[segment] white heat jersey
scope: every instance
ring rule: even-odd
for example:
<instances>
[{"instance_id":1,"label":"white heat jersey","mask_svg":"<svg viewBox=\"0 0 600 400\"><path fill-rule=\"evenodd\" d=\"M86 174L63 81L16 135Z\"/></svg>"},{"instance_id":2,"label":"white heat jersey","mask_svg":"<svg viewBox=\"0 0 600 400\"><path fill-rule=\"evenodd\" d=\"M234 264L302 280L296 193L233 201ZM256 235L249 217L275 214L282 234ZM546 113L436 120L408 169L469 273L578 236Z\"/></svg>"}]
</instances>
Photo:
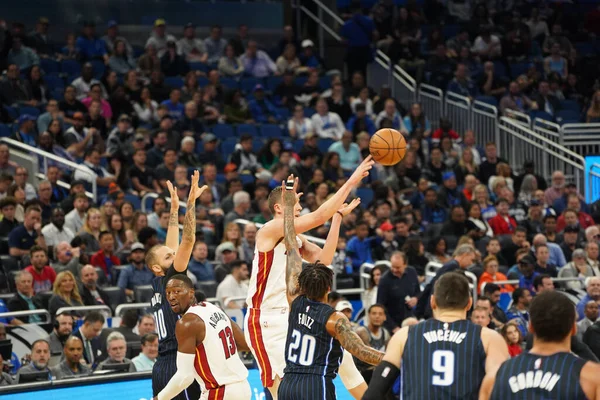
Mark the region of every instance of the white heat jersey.
<instances>
[{"instance_id":1,"label":"white heat jersey","mask_svg":"<svg viewBox=\"0 0 600 400\"><path fill-rule=\"evenodd\" d=\"M205 322L205 337L203 341L196 349L196 357L194 363L195 377L203 392L236 382L245 381L248 376L248 371L242 362L238 354L230 319L221 309L208 302L203 302L188 309L187 313L195 314Z\"/></svg>"},{"instance_id":2,"label":"white heat jersey","mask_svg":"<svg viewBox=\"0 0 600 400\"><path fill-rule=\"evenodd\" d=\"M276 308L288 307L286 292L286 250L283 238L271 251L265 252L260 252L255 248L252 270L249 285L248 296L246 302L249 308L259 309L264 310ZM297 235L298 246L302 256L302 243L301 239Z\"/></svg>"}]
</instances>

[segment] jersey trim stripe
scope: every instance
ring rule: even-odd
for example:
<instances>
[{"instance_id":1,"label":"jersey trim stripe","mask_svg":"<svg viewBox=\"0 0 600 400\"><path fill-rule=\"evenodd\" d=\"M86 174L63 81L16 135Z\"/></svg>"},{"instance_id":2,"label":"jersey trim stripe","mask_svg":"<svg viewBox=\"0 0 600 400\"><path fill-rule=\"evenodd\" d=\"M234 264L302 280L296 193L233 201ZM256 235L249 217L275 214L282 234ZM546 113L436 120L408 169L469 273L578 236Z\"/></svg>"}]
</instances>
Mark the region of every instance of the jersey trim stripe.
<instances>
[{"instance_id":1,"label":"jersey trim stripe","mask_svg":"<svg viewBox=\"0 0 600 400\"><path fill-rule=\"evenodd\" d=\"M330 340L329 347L325 360L325 365L323 369L322 379L323 387L323 400L326 400L327 396L327 387L325 378L327 371L327 370L329 363L329 358L333 345L333 337L331 337Z\"/></svg>"},{"instance_id":2,"label":"jersey trim stripe","mask_svg":"<svg viewBox=\"0 0 600 400\"><path fill-rule=\"evenodd\" d=\"M251 344L257 356L256 360L259 366L261 381L265 387L272 387L274 382L272 375L272 370L265 346L262 339L262 332L260 322L260 309L249 308L248 311L250 313L248 325L250 329L249 336L250 336Z\"/></svg>"},{"instance_id":3,"label":"jersey trim stripe","mask_svg":"<svg viewBox=\"0 0 600 400\"><path fill-rule=\"evenodd\" d=\"M225 391L226 385L225 386L221 386L211 390L209 390L208 399L209 400L223 400L225 395Z\"/></svg>"},{"instance_id":4,"label":"jersey trim stripe","mask_svg":"<svg viewBox=\"0 0 600 400\"><path fill-rule=\"evenodd\" d=\"M258 258L258 263L259 269L257 275L256 291L252 299L252 308L260 308L264 295L269 275L271 270L274 254L274 250L271 250L267 252L259 252Z\"/></svg>"},{"instance_id":5,"label":"jersey trim stripe","mask_svg":"<svg viewBox=\"0 0 600 400\"><path fill-rule=\"evenodd\" d=\"M205 384L205 385L208 390L216 388L220 386L214 377L210 368L205 350L203 344L200 344L196 349L196 356L195 368L197 373L201 377Z\"/></svg>"}]
</instances>

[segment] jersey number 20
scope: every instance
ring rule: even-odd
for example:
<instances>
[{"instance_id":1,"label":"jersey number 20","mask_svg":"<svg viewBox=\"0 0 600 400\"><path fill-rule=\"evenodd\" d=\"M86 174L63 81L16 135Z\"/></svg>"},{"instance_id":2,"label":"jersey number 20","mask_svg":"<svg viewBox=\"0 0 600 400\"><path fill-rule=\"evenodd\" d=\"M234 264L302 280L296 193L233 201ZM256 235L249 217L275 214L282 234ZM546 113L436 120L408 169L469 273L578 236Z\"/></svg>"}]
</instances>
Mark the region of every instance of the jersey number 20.
<instances>
[{"instance_id":1,"label":"jersey number 20","mask_svg":"<svg viewBox=\"0 0 600 400\"><path fill-rule=\"evenodd\" d=\"M236 345L233 333L229 325L219 332L219 338L221 339L226 359L230 358L234 354L236 353Z\"/></svg>"},{"instance_id":2,"label":"jersey number 20","mask_svg":"<svg viewBox=\"0 0 600 400\"><path fill-rule=\"evenodd\" d=\"M439 386L449 386L453 384L454 380L454 366L455 356L452 351L444 350L435 350L432 355L432 368L435 373L432 377L432 385Z\"/></svg>"},{"instance_id":3,"label":"jersey number 20","mask_svg":"<svg viewBox=\"0 0 600 400\"><path fill-rule=\"evenodd\" d=\"M293 330L292 335L292 341L290 344L288 351L288 360L293 363L299 363L300 365L307 366L312 365L316 346L316 339L310 335L303 335L297 330Z\"/></svg>"}]
</instances>

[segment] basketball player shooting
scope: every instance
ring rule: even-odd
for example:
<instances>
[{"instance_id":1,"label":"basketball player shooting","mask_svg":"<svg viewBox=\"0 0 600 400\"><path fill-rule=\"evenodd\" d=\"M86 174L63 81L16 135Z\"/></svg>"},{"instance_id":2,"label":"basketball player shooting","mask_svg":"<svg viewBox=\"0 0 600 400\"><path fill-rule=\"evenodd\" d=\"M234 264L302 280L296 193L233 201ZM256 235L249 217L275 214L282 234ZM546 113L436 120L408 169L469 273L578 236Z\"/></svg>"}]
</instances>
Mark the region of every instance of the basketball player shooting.
<instances>
[{"instance_id":1,"label":"basketball player shooting","mask_svg":"<svg viewBox=\"0 0 600 400\"><path fill-rule=\"evenodd\" d=\"M286 298L285 267L286 260L285 247L282 241L284 236L283 205L281 201L281 187L276 187L270 194L268 200L273 219L260 228L257 233L254 259L247 300L248 308L244 323L246 339L258 364L263 386L269 389L274 399L277 400L277 391L285 366L285 346L288 324L288 304ZM362 179L368 176L373 164L372 157L368 156L359 166L344 185L328 200L312 213L300 216L301 207L299 201L301 193L296 195L296 202L294 208L294 224L302 258L313 263L320 259L323 264L330 264L337 246L339 229L330 229L326 242L323 248L309 242L301 234L324 224L333 217L332 224L340 225L343 214L340 210L352 189L359 185ZM291 176L288 180L296 182L294 189L298 182Z\"/></svg>"},{"instance_id":2,"label":"basketball player shooting","mask_svg":"<svg viewBox=\"0 0 600 400\"><path fill-rule=\"evenodd\" d=\"M505 362L496 373L485 375L480 394L480 400L516 400L520 399L539 400L554 399L585 400L583 399L600 400L600 364L582 359L571 353L571 337L577 333L577 316L575 308L571 300L559 292L549 291L537 295L532 302L529 310L530 320L529 329L533 336L533 347L527 352Z\"/></svg>"},{"instance_id":3,"label":"basketball player shooting","mask_svg":"<svg viewBox=\"0 0 600 400\"><path fill-rule=\"evenodd\" d=\"M249 351L242 330L221 309L207 302L196 303L194 285L187 275L177 274L169 279L166 286L166 296L173 312L180 317L176 325L176 336L178 345L177 356L177 371L166 386L158 395L155 400L170 400L190 385L195 379L202 388L201 400L248 400L252 397L250 385L247 380L248 371L239 357L238 350Z\"/></svg>"},{"instance_id":4,"label":"basketball player shooting","mask_svg":"<svg viewBox=\"0 0 600 400\"><path fill-rule=\"evenodd\" d=\"M151 300L151 306L156 325L159 338L159 356L153 368L152 373L153 396L157 395L167 384L169 380L177 371L176 357L177 349L177 341L175 335L175 328L178 316L172 312L171 308L166 299L165 286L169 278L178 273L187 274L187 267L195 241L196 223L195 202L208 187L198 187L199 177L199 172L195 171L191 179L191 186L187 201L187 209L185 214L181 244L179 242L179 225L178 221L179 209L179 200L176 189L169 180L167 184L171 198L171 208L165 245L158 245L151 248L146 255L146 263L155 276L152 282L154 294ZM198 399L200 395L200 387L195 382L174 398L180 400Z\"/></svg>"},{"instance_id":5,"label":"basketball player shooting","mask_svg":"<svg viewBox=\"0 0 600 400\"><path fill-rule=\"evenodd\" d=\"M467 311L472 307L469 284L464 275L456 272L451 272L441 276L434 285L434 290L430 300L434 318L397 331L390 340L385 356L374 372L367 391L363 400L381 400L393 386L402 369L400 388L400 398L407 400L440 399L478 400L480 387L485 374L495 374L502 363L509 358L508 350L504 339L496 332L488 328L478 326L466 319Z\"/></svg>"},{"instance_id":6,"label":"basketball player shooting","mask_svg":"<svg viewBox=\"0 0 600 400\"><path fill-rule=\"evenodd\" d=\"M336 400L333 380L339 372L343 382L354 398L360 399L366 390L366 383L354 365L351 357L344 357L344 349L366 363L376 365L382 360L383 353L368 347L352 329L346 316L340 312L336 312L326 301L333 282L333 270L318 262L308 265L303 271L294 224L294 208L296 201L295 192L281 186L284 208L284 241L287 253L286 260L286 296L290 305L289 324L285 351L287 363L278 393L279 400L293 400L316 399ZM344 204L341 213L346 215L360 204L360 199L355 199L348 205ZM339 230L339 225L330 227Z\"/></svg>"}]
</instances>

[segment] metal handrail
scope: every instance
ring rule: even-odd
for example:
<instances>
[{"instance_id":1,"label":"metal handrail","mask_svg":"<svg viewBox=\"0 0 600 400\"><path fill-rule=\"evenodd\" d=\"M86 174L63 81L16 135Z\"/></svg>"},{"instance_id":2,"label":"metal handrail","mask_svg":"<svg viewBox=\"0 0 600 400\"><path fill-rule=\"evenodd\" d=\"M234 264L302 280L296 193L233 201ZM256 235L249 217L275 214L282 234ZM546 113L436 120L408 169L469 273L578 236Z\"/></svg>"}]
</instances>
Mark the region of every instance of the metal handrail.
<instances>
[{"instance_id":1,"label":"metal handrail","mask_svg":"<svg viewBox=\"0 0 600 400\"><path fill-rule=\"evenodd\" d=\"M506 284L511 285L518 284L520 280L516 280L512 279L514 280L495 281L491 282L484 282L481 286L481 292L483 293L485 286L488 284L504 285ZM553 278L551 277L552 282L559 282L580 281L585 281L587 277L585 278L576 277L560 278Z\"/></svg>"},{"instance_id":2,"label":"metal handrail","mask_svg":"<svg viewBox=\"0 0 600 400\"><path fill-rule=\"evenodd\" d=\"M151 306L151 303L147 302L145 303L134 303L120 304L115 310L114 316L119 318L124 310L135 309L145 309Z\"/></svg>"},{"instance_id":3,"label":"metal handrail","mask_svg":"<svg viewBox=\"0 0 600 400\"><path fill-rule=\"evenodd\" d=\"M47 160L49 159L79 171L90 176L92 185L92 193L94 201L97 201L97 184L95 178L94 180L95 175L85 168L78 164L57 156L53 154L25 144L17 141L13 139L2 137L0 141L4 142L11 146L17 147L30 153L33 153L43 157L44 163L44 171L47 171Z\"/></svg>"},{"instance_id":4,"label":"metal handrail","mask_svg":"<svg viewBox=\"0 0 600 400\"><path fill-rule=\"evenodd\" d=\"M56 312L56 315L61 315L59 314L75 311L107 311L109 316L112 317L112 311L110 307L106 305L95 305L93 306L81 306L63 307L59 308Z\"/></svg>"},{"instance_id":5,"label":"metal handrail","mask_svg":"<svg viewBox=\"0 0 600 400\"><path fill-rule=\"evenodd\" d=\"M318 5L321 9L329 15L337 22L340 24L344 23L343 19L336 14L336 13L331 10L319 0L313 0L314 3Z\"/></svg>"},{"instance_id":6,"label":"metal handrail","mask_svg":"<svg viewBox=\"0 0 600 400\"><path fill-rule=\"evenodd\" d=\"M70 184L60 180L57 180L56 185L64 188L70 190L71 186ZM46 175L42 173L37 173L36 176L39 177L37 178L42 180L46 179ZM93 193L86 191L85 192L86 196L93 200Z\"/></svg>"},{"instance_id":7,"label":"metal handrail","mask_svg":"<svg viewBox=\"0 0 600 400\"><path fill-rule=\"evenodd\" d=\"M454 92L447 92L445 96L446 102L450 101L451 103L463 106L470 106L472 101L471 100L471 99L465 96L458 94Z\"/></svg>"},{"instance_id":8,"label":"metal handrail","mask_svg":"<svg viewBox=\"0 0 600 400\"><path fill-rule=\"evenodd\" d=\"M402 80L403 80L408 83L409 83L413 90L416 90L417 86L416 80L409 74L398 65L394 65L394 76L397 76L397 79Z\"/></svg>"},{"instance_id":9,"label":"metal handrail","mask_svg":"<svg viewBox=\"0 0 600 400\"><path fill-rule=\"evenodd\" d=\"M476 113L484 114L488 111L490 111L490 114L494 116L498 116L498 108L492 105L476 100L472 102L472 111Z\"/></svg>"},{"instance_id":10,"label":"metal handrail","mask_svg":"<svg viewBox=\"0 0 600 400\"><path fill-rule=\"evenodd\" d=\"M434 94L439 96L439 98L443 100L444 97L443 92L441 89L431 85L425 84L420 84L419 87L419 95L420 95L424 94L422 92L424 88L427 92L433 92L431 93L424 93L430 97L432 97Z\"/></svg>"},{"instance_id":11,"label":"metal handrail","mask_svg":"<svg viewBox=\"0 0 600 400\"><path fill-rule=\"evenodd\" d=\"M44 309L38 309L36 310L30 310L22 311L8 312L0 313L0 318L16 318L25 316L40 315L45 315L47 319L43 322L38 323L40 324L51 323L51 316L48 310Z\"/></svg>"},{"instance_id":12,"label":"metal handrail","mask_svg":"<svg viewBox=\"0 0 600 400\"><path fill-rule=\"evenodd\" d=\"M478 280L475 274L467 270L464 270L464 273L467 278L471 280L470 287L471 285L472 292L473 304L475 304L477 300L478 296Z\"/></svg>"},{"instance_id":13,"label":"metal handrail","mask_svg":"<svg viewBox=\"0 0 600 400\"><path fill-rule=\"evenodd\" d=\"M328 26L322 23L318 17L316 16L309 10L305 7L304 6L300 6L300 8L303 12L317 23L321 26L320 27L326 31L337 40L340 41L342 40L341 36L339 35L333 30Z\"/></svg>"}]
</instances>

